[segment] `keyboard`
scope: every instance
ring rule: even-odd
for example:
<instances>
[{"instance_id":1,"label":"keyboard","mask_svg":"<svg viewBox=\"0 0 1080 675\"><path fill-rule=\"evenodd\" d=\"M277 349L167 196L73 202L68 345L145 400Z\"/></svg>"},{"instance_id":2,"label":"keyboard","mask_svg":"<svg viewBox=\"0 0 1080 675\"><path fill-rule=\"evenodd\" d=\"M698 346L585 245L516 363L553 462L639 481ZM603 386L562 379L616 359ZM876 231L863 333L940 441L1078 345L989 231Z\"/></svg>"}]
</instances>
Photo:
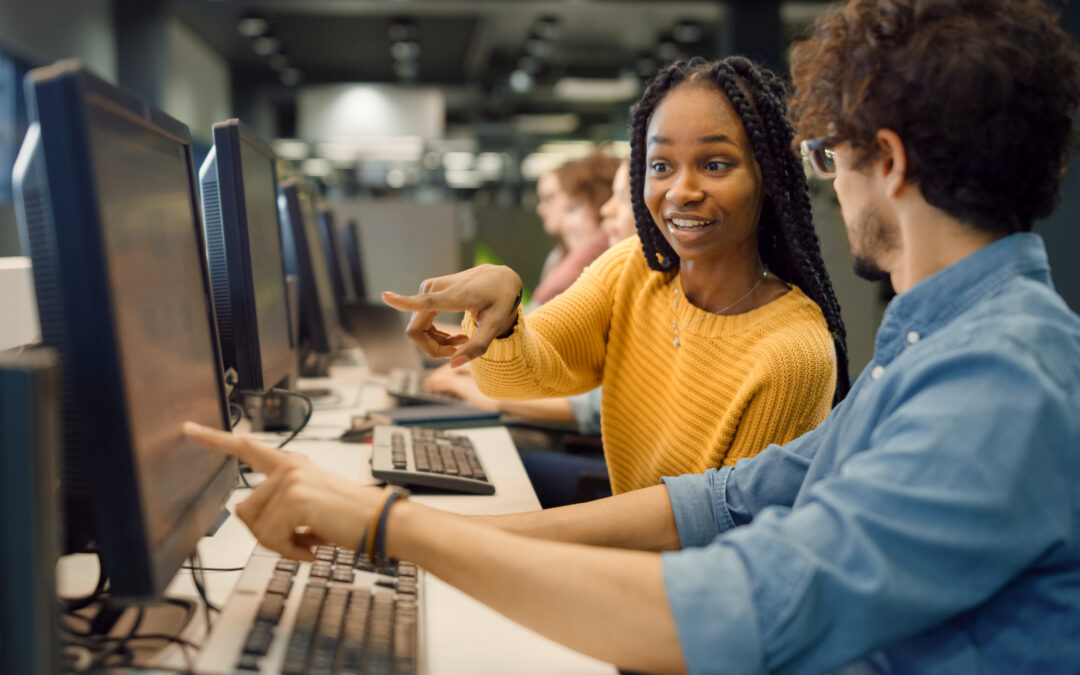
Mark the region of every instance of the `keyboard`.
<instances>
[{"instance_id":1,"label":"keyboard","mask_svg":"<svg viewBox=\"0 0 1080 675\"><path fill-rule=\"evenodd\" d=\"M215 622L196 665L196 673L219 674L243 672L280 673L284 675L411 675L419 672L421 609L423 605L421 571L409 562L392 562L386 567L377 567L362 554L331 546L317 547L315 563L303 563L285 559L259 546L251 556L237 585Z\"/></svg>"},{"instance_id":2,"label":"keyboard","mask_svg":"<svg viewBox=\"0 0 1080 675\"><path fill-rule=\"evenodd\" d=\"M467 437L429 428L376 425L374 429L371 471L374 478L398 485L423 487L447 491L487 495L494 494L495 486L489 480L472 443Z\"/></svg>"},{"instance_id":3,"label":"keyboard","mask_svg":"<svg viewBox=\"0 0 1080 675\"><path fill-rule=\"evenodd\" d=\"M390 371L386 389L387 393L402 402L409 403L430 403L452 405L464 405L463 400L452 394L427 391L424 387L423 383L427 375L427 371L397 368Z\"/></svg>"}]
</instances>

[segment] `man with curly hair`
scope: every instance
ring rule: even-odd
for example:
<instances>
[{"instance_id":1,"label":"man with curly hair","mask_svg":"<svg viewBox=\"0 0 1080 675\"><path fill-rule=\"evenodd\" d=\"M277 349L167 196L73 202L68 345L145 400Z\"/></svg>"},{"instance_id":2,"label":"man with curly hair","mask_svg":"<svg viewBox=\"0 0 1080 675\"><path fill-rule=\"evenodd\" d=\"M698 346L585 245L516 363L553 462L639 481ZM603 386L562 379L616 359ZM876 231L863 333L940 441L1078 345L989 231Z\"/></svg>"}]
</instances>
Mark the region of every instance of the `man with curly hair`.
<instances>
[{"instance_id":1,"label":"man with curly hair","mask_svg":"<svg viewBox=\"0 0 1080 675\"><path fill-rule=\"evenodd\" d=\"M448 514L401 499L384 521L382 494L321 472L309 463L223 433L191 428L187 432L272 474L270 480L237 510L267 547L310 559L304 545L317 540L356 542L365 522L384 522L388 554L411 560L530 628L588 654L636 670L707 673L983 673L1076 673L1080 665L1080 320L1053 290L1043 241L1029 230L1054 207L1080 93L1080 54L1042 0L853 0L818 19L812 36L793 50L793 116L799 142L815 170L834 179L857 270L867 277L890 279L896 293L876 337L874 359L820 427L783 446L772 445L753 458L592 503L483 521Z\"/></svg>"}]
</instances>

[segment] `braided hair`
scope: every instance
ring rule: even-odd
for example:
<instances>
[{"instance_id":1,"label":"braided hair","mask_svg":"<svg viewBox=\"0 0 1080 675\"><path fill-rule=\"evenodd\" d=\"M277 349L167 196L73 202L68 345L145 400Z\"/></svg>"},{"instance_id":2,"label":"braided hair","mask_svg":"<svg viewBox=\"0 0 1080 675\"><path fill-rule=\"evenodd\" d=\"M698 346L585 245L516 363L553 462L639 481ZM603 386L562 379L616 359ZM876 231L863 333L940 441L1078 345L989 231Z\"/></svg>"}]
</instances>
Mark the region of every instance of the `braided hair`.
<instances>
[{"instance_id":1,"label":"braided hair","mask_svg":"<svg viewBox=\"0 0 1080 675\"><path fill-rule=\"evenodd\" d=\"M646 133L652 114L668 92L680 84L691 81L711 84L728 99L742 122L767 189L758 225L759 254L765 265L780 278L796 285L820 307L834 340L838 366L834 405L843 399L850 387L845 329L835 295L821 255L819 242L812 221L808 184L801 161L791 150L794 130L785 112L785 85L776 75L741 56L732 56L722 60L709 62L700 57L675 62L662 69L649 84L641 98L631 109L630 134L631 145L630 174L632 204L638 233L648 265L653 270L666 271L678 268L679 258L656 225L644 199Z\"/></svg>"}]
</instances>

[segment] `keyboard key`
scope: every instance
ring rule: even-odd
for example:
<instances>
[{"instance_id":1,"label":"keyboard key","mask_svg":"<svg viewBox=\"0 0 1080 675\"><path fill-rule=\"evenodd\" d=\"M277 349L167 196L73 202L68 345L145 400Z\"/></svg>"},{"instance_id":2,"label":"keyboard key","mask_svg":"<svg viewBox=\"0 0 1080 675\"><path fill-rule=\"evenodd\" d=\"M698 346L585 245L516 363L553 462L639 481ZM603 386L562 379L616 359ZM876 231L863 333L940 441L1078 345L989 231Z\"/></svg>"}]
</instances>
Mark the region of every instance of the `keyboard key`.
<instances>
[{"instance_id":1,"label":"keyboard key","mask_svg":"<svg viewBox=\"0 0 1080 675\"><path fill-rule=\"evenodd\" d=\"M257 621L275 624L279 621L281 615L284 607L285 596L274 594L266 594L257 612Z\"/></svg>"},{"instance_id":2,"label":"keyboard key","mask_svg":"<svg viewBox=\"0 0 1080 675\"><path fill-rule=\"evenodd\" d=\"M276 573L267 586L266 592L270 594L277 594L283 596L287 596L292 587L293 581L291 576L286 575L280 576Z\"/></svg>"},{"instance_id":3,"label":"keyboard key","mask_svg":"<svg viewBox=\"0 0 1080 675\"><path fill-rule=\"evenodd\" d=\"M293 560L279 560L276 565L276 570L289 573L290 574L294 574L298 571L300 562Z\"/></svg>"},{"instance_id":4,"label":"keyboard key","mask_svg":"<svg viewBox=\"0 0 1080 675\"><path fill-rule=\"evenodd\" d=\"M352 583L355 575L351 567L335 567L333 570L331 579L334 581L346 583Z\"/></svg>"},{"instance_id":5,"label":"keyboard key","mask_svg":"<svg viewBox=\"0 0 1080 675\"><path fill-rule=\"evenodd\" d=\"M253 654L243 654L237 664L236 668L240 670L247 670L256 671L260 670L260 663L261 655Z\"/></svg>"},{"instance_id":6,"label":"keyboard key","mask_svg":"<svg viewBox=\"0 0 1080 675\"><path fill-rule=\"evenodd\" d=\"M248 654L265 655L269 649L273 639L273 635L272 626L259 620L250 630L246 641L243 648L243 652Z\"/></svg>"}]
</instances>

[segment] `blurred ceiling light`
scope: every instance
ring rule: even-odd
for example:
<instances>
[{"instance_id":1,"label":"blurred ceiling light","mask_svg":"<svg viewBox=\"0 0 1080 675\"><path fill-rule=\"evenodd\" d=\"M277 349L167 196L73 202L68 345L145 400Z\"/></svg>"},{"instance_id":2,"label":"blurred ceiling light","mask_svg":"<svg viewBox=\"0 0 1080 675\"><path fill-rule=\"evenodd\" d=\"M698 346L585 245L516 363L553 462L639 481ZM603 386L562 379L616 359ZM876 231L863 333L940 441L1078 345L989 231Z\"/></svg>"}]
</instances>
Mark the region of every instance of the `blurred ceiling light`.
<instances>
[{"instance_id":1,"label":"blurred ceiling light","mask_svg":"<svg viewBox=\"0 0 1080 675\"><path fill-rule=\"evenodd\" d=\"M442 158L442 164L448 170L462 170L472 168L475 157L473 153L460 151L451 151L445 153Z\"/></svg>"},{"instance_id":2,"label":"blurred ceiling light","mask_svg":"<svg viewBox=\"0 0 1080 675\"><path fill-rule=\"evenodd\" d=\"M309 156L309 146L307 142L296 139L276 139L272 144L275 154L282 159L297 161L305 159Z\"/></svg>"},{"instance_id":3,"label":"blurred ceiling light","mask_svg":"<svg viewBox=\"0 0 1080 675\"><path fill-rule=\"evenodd\" d=\"M562 78L555 83L554 92L556 98L569 101L596 102L616 102L634 99L639 95L641 87L640 80L636 77L623 75L618 78L588 78L566 77Z\"/></svg>"},{"instance_id":4,"label":"blurred ceiling light","mask_svg":"<svg viewBox=\"0 0 1080 675\"><path fill-rule=\"evenodd\" d=\"M589 154L595 149L596 145L594 142L586 140L561 140L557 141L552 141L541 144L538 149L538 153L556 155L561 156L565 160L583 157Z\"/></svg>"},{"instance_id":5,"label":"blurred ceiling light","mask_svg":"<svg viewBox=\"0 0 1080 675\"><path fill-rule=\"evenodd\" d=\"M557 114L521 114L514 117L512 121L518 132L526 134L551 135L563 135L572 133L580 124L580 117L573 113L561 113Z\"/></svg>"},{"instance_id":6,"label":"blurred ceiling light","mask_svg":"<svg viewBox=\"0 0 1080 675\"><path fill-rule=\"evenodd\" d=\"M536 33L545 40L552 41L559 39L561 29L561 23L557 16L547 15L540 18L537 22L535 28Z\"/></svg>"},{"instance_id":7,"label":"blurred ceiling light","mask_svg":"<svg viewBox=\"0 0 1080 675\"><path fill-rule=\"evenodd\" d=\"M423 155L422 164L425 169L430 170L436 170L441 164L441 157L438 152L430 151Z\"/></svg>"},{"instance_id":8,"label":"blurred ceiling light","mask_svg":"<svg viewBox=\"0 0 1080 675\"><path fill-rule=\"evenodd\" d=\"M666 36L657 44L656 51L657 56L660 62L666 64L679 58L681 54L680 46L669 37Z\"/></svg>"},{"instance_id":9,"label":"blurred ceiling light","mask_svg":"<svg viewBox=\"0 0 1080 675\"><path fill-rule=\"evenodd\" d=\"M299 85L303 79L303 73L299 68L293 67L287 67L280 72L280 79L283 85L291 87Z\"/></svg>"},{"instance_id":10,"label":"blurred ceiling light","mask_svg":"<svg viewBox=\"0 0 1080 675\"><path fill-rule=\"evenodd\" d=\"M699 23L689 20L681 20L672 28L672 35L675 41L684 44L690 44L698 42L703 36L704 32L702 27Z\"/></svg>"},{"instance_id":11,"label":"blurred ceiling light","mask_svg":"<svg viewBox=\"0 0 1080 675\"><path fill-rule=\"evenodd\" d=\"M331 162L324 158L310 158L303 161L301 165L301 171L305 174L309 176L321 178L328 176L334 173L334 168Z\"/></svg>"},{"instance_id":12,"label":"blurred ceiling light","mask_svg":"<svg viewBox=\"0 0 1080 675\"><path fill-rule=\"evenodd\" d=\"M445 173L445 178L447 185L454 188L468 189L479 188L482 184L482 180L478 172L465 169L457 169L453 170L447 169Z\"/></svg>"},{"instance_id":13,"label":"blurred ceiling light","mask_svg":"<svg viewBox=\"0 0 1080 675\"><path fill-rule=\"evenodd\" d=\"M267 56L279 52L282 46L281 41L275 37L268 35L264 35L254 39L252 43L252 47L256 54L263 56Z\"/></svg>"},{"instance_id":14,"label":"blurred ceiling light","mask_svg":"<svg viewBox=\"0 0 1080 675\"><path fill-rule=\"evenodd\" d=\"M390 51L392 58L397 61L414 61L419 58L421 51L419 43L409 40L392 42Z\"/></svg>"},{"instance_id":15,"label":"blurred ceiling light","mask_svg":"<svg viewBox=\"0 0 1080 675\"><path fill-rule=\"evenodd\" d=\"M237 29L242 36L249 38L255 38L265 33L268 29L268 23L265 18L253 14L249 14L242 17L238 20Z\"/></svg>"},{"instance_id":16,"label":"blurred ceiling light","mask_svg":"<svg viewBox=\"0 0 1080 675\"><path fill-rule=\"evenodd\" d=\"M413 80L418 77L419 69L417 63L413 61L398 61L394 63L393 69L397 77L402 80Z\"/></svg>"},{"instance_id":17,"label":"blurred ceiling light","mask_svg":"<svg viewBox=\"0 0 1080 675\"><path fill-rule=\"evenodd\" d=\"M566 162L573 158L557 152L537 152L529 155L522 161L521 170L522 178L529 180L535 180L544 174L556 169Z\"/></svg>"},{"instance_id":18,"label":"blurred ceiling light","mask_svg":"<svg viewBox=\"0 0 1080 675\"><path fill-rule=\"evenodd\" d=\"M509 84L511 89L516 93L523 94L531 90L533 85L533 77L527 72L519 68L512 71L509 77Z\"/></svg>"},{"instance_id":19,"label":"blurred ceiling light","mask_svg":"<svg viewBox=\"0 0 1080 675\"><path fill-rule=\"evenodd\" d=\"M416 39L416 28L414 22L409 18L397 18L389 25L389 37L392 42L407 41L412 41Z\"/></svg>"},{"instance_id":20,"label":"blurred ceiling light","mask_svg":"<svg viewBox=\"0 0 1080 675\"><path fill-rule=\"evenodd\" d=\"M385 137L350 139L338 139L317 144L318 155L332 160L345 161L384 161L414 163L420 160L424 151L424 142L420 137L407 136Z\"/></svg>"},{"instance_id":21,"label":"blurred ceiling light","mask_svg":"<svg viewBox=\"0 0 1080 675\"><path fill-rule=\"evenodd\" d=\"M403 187L407 181L406 172L399 168L391 168L386 173L385 179L388 187L397 189Z\"/></svg>"},{"instance_id":22,"label":"blurred ceiling light","mask_svg":"<svg viewBox=\"0 0 1080 675\"><path fill-rule=\"evenodd\" d=\"M279 71L283 70L289 66L289 60L288 56L282 53L277 53L269 56L267 60L268 65L271 70Z\"/></svg>"},{"instance_id":23,"label":"blurred ceiling light","mask_svg":"<svg viewBox=\"0 0 1080 675\"><path fill-rule=\"evenodd\" d=\"M476 169L482 179L486 181L497 181L501 179L503 174L504 168L510 161L509 155L505 153L485 152L476 156Z\"/></svg>"},{"instance_id":24,"label":"blurred ceiling light","mask_svg":"<svg viewBox=\"0 0 1080 675\"><path fill-rule=\"evenodd\" d=\"M518 68L533 76L537 75L543 69L543 61L535 56L525 55L518 60Z\"/></svg>"},{"instance_id":25,"label":"blurred ceiling light","mask_svg":"<svg viewBox=\"0 0 1080 675\"><path fill-rule=\"evenodd\" d=\"M536 38L532 38L526 42L525 49L528 54L539 59L546 59L550 57L553 50L550 42Z\"/></svg>"}]
</instances>

